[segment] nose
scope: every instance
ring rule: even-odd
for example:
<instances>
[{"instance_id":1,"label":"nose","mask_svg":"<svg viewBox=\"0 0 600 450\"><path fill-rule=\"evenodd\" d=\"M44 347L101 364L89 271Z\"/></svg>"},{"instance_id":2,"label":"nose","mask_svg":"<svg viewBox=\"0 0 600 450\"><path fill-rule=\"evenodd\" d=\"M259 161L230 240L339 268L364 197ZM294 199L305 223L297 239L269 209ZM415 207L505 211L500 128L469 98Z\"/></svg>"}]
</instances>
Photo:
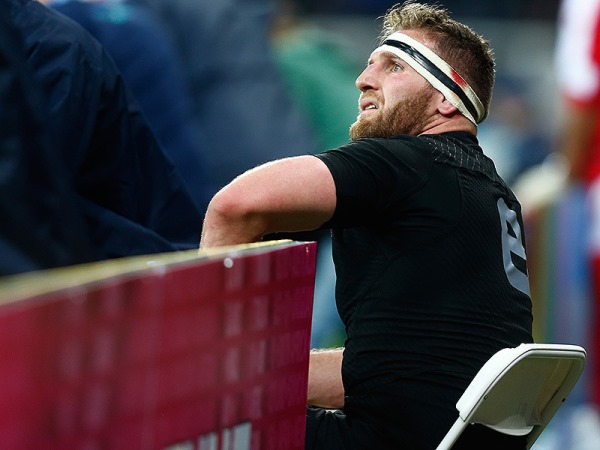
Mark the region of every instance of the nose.
<instances>
[{"instance_id":1,"label":"nose","mask_svg":"<svg viewBox=\"0 0 600 450\"><path fill-rule=\"evenodd\" d=\"M364 92L371 89L376 89L378 85L377 84L377 80L375 74L375 64L369 64L358 77L355 82L356 87L361 91Z\"/></svg>"}]
</instances>

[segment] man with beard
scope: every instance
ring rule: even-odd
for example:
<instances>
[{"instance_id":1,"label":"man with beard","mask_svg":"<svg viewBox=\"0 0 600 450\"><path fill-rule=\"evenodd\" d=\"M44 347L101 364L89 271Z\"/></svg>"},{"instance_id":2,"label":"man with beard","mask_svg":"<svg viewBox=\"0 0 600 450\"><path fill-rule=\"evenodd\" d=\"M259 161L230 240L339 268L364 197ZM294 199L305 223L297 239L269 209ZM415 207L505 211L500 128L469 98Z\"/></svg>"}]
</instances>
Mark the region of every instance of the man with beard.
<instances>
[{"instance_id":1,"label":"man with beard","mask_svg":"<svg viewBox=\"0 0 600 450\"><path fill-rule=\"evenodd\" d=\"M348 335L343 349L312 351L310 361L307 418L306 449L434 449L457 417L456 402L481 366L498 350L531 341L532 317L520 205L476 140L477 125L487 116L494 79L494 60L488 43L468 27L450 18L444 8L408 2L390 9L384 19L381 45L372 52L366 67L355 83L360 91L359 116L350 129L351 143L315 156L303 156L271 162L244 173L219 192L211 201L205 219L201 247L253 242L272 232L330 228L333 236L333 255L337 273L336 303ZM453 448L525 448L524 438L504 436L488 428L472 426Z\"/></svg>"}]
</instances>

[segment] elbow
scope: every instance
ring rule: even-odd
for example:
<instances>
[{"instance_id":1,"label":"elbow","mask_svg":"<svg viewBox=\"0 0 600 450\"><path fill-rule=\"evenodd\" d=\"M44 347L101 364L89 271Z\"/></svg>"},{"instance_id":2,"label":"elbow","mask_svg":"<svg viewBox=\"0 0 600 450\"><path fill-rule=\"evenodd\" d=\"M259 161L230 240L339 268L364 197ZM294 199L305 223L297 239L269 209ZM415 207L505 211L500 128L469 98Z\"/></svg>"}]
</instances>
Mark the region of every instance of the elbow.
<instances>
[{"instance_id":1,"label":"elbow","mask_svg":"<svg viewBox=\"0 0 600 450\"><path fill-rule=\"evenodd\" d=\"M206 212L217 217L222 224L226 225L251 227L259 232L267 229L265 215L250 201L248 196L236 189L230 189L224 188L215 195L209 204Z\"/></svg>"},{"instance_id":2,"label":"elbow","mask_svg":"<svg viewBox=\"0 0 600 450\"><path fill-rule=\"evenodd\" d=\"M245 215L241 207L239 198L230 194L225 188L217 192L211 200L207 208L206 216L222 221L231 221L238 220Z\"/></svg>"},{"instance_id":3,"label":"elbow","mask_svg":"<svg viewBox=\"0 0 600 450\"><path fill-rule=\"evenodd\" d=\"M232 193L225 188L218 192L213 198L208 205L203 227L203 235L200 247L207 247L242 244L259 241L266 232L266 226L262 217L245 202L243 196Z\"/></svg>"}]
</instances>

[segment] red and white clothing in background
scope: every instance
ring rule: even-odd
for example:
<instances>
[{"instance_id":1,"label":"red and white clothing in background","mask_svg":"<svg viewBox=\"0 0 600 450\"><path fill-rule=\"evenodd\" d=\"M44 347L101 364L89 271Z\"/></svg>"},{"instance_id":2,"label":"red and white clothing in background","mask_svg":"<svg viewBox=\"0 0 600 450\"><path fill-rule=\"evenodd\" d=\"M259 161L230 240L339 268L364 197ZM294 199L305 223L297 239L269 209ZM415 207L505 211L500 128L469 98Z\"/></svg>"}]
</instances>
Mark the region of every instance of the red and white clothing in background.
<instances>
[{"instance_id":1,"label":"red and white clothing in background","mask_svg":"<svg viewBox=\"0 0 600 450\"><path fill-rule=\"evenodd\" d=\"M575 164L581 169L575 169L574 181L580 182L586 191L586 210L589 215L588 232L584 257L589 257L592 295L590 309L592 316L589 323L588 364L589 399L600 406L600 366L597 355L600 344L600 235L600 0L562 0L559 16L556 52L556 70L559 92L565 108L564 128L562 132L565 137L561 142L565 147L578 148L581 164Z\"/></svg>"}]
</instances>

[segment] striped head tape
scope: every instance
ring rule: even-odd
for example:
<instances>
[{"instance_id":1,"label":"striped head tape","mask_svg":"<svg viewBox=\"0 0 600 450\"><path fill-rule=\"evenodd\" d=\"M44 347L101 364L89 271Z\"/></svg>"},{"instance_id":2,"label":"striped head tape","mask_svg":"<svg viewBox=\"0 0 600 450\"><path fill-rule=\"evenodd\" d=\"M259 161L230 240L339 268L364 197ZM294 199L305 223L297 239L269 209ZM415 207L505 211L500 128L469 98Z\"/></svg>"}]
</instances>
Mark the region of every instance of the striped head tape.
<instances>
[{"instance_id":1,"label":"striped head tape","mask_svg":"<svg viewBox=\"0 0 600 450\"><path fill-rule=\"evenodd\" d=\"M386 38L382 45L374 52L385 51L392 53L401 58L423 77L466 117L475 124L480 123L486 116L485 109L477 95L465 80L445 61L425 45L410 37L400 32L395 32Z\"/></svg>"}]
</instances>

